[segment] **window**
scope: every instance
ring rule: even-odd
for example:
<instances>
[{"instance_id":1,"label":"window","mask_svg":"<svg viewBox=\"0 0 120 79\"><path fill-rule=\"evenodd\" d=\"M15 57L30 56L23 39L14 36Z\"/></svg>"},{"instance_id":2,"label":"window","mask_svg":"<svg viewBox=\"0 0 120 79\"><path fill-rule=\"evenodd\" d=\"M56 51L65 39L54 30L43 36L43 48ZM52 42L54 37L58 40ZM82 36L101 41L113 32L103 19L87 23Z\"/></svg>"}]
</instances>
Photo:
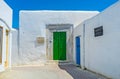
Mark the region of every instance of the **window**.
<instances>
[{"instance_id":1,"label":"window","mask_svg":"<svg viewBox=\"0 0 120 79\"><path fill-rule=\"evenodd\" d=\"M94 36L96 37L104 35L103 34L103 26L101 26L94 29Z\"/></svg>"}]
</instances>

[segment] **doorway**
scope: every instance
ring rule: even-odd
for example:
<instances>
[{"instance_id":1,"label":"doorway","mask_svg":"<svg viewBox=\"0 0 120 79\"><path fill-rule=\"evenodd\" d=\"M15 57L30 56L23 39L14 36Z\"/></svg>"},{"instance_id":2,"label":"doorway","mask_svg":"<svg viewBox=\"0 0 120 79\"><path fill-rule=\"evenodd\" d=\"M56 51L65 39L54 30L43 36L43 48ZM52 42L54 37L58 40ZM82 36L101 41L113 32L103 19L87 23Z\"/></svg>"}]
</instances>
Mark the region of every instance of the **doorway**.
<instances>
[{"instance_id":1,"label":"doorway","mask_svg":"<svg viewBox=\"0 0 120 79\"><path fill-rule=\"evenodd\" d=\"M76 38L76 64L80 66L81 64L81 63L80 60L81 62L80 57L81 57L80 54L80 37L78 35Z\"/></svg>"},{"instance_id":2,"label":"doorway","mask_svg":"<svg viewBox=\"0 0 120 79\"><path fill-rule=\"evenodd\" d=\"M66 32L53 32L53 60L66 60Z\"/></svg>"}]
</instances>

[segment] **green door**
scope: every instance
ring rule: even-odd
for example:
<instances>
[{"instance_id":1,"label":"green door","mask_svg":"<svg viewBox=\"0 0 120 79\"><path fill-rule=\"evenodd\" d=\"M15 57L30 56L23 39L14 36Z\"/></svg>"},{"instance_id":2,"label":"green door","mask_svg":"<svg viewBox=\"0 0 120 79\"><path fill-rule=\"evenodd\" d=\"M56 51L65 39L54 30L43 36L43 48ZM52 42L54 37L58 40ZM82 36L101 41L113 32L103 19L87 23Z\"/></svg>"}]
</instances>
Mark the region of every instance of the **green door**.
<instances>
[{"instance_id":1,"label":"green door","mask_svg":"<svg viewBox=\"0 0 120 79\"><path fill-rule=\"evenodd\" d=\"M54 32L53 35L53 58L54 60L58 60L59 58L59 47L58 49L59 45L59 33L58 32Z\"/></svg>"},{"instance_id":2,"label":"green door","mask_svg":"<svg viewBox=\"0 0 120 79\"><path fill-rule=\"evenodd\" d=\"M53 32L53 59L56 60L66 60L66 32Z\"/></svg>"}]
</instances>

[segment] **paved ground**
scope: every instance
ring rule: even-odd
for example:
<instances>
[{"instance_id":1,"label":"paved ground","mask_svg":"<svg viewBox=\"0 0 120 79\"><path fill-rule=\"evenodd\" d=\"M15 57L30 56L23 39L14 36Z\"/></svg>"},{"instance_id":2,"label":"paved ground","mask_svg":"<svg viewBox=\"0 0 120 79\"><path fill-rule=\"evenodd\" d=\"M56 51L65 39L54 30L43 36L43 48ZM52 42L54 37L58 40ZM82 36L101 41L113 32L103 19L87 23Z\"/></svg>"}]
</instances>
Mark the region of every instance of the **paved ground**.
<instances>
[{"instance_id":1,"label":"paved ground","mask_svg":"<svg viewBox=\"0 0 120 79\"><path fill-rule=\"evenodd\" d=\"M73 78L74 79L108 79L100 75L93 73L89 71L80 69L80 68L75 66L75 65L70 64L67 64L63 65L59 65L60 68L68 72Z\"/></svg>"},{"instance_id":2,"label":"paved ground","mask_svg":"<svg viewBox=\"0 0 120 79\"><path fill-rule=\"evenodd\" d=\"M32 66L29 66L25 67L27 66L21 67L15 67L11 69L9 69L1 73L0 74L0 79L106 79L102 77L95 74L91 73L87 71L84 71L77 67L71 64L67 64L65 65L58 65L60 66L54 65L50 65L38 66L34 66L30 67Z\"/></svg>"}]
</instances>

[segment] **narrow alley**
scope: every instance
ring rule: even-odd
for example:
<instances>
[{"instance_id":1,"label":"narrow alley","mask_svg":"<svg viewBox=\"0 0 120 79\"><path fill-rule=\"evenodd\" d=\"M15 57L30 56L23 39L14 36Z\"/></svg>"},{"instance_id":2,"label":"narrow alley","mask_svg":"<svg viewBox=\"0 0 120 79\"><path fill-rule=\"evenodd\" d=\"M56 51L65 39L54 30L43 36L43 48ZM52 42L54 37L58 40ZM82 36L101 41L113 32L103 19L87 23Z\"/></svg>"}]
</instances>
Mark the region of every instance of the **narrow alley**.
<instances>
[{"instance_id":1,"label":"narrow alley","mask_svg":"<svg viewBox=\"0 0 120 79\"><path fill-rule=\"evenodd\" d=\"M80 68L75 66L71 64L59 64L61 65L53 64L44 64L46 65L38 66L29 66L15 67L11 69L8 69L0 74L0 79L108 79L106 78L105 78L97 74L95 74L91 72L85 70L85 71L81 69Z\"/></svg>"},{"instance_id":2,"label":"narrow alley","mask_svg":"<svg viewBox=\"0 0 120 79\"><path fill-rule=\"evenodd\" d=\"M71 9L66 10L62 9L61 10L53 9L34 9L18 9L16 6L18 12L15 16L15 12L16 12L12 6L15 6L12 4L17 3L11 1L11 5L6 2L9 0L0 0L0 79L120 79L120 43L119 45L120 39L120 0L116 1L116 3L112 3L107 7L102 10L96 10L90 9L86 10L82 9L77 10L73 10L70 4ZM27 8L30 1L22 0L27 2ZM99 5L101 9L105 5ZM21 7L26 4L22 2ZM84 7L81 5L75 5L75 6L80 7L78 6ZM34 7L33 3L29 7ZM33 0L33 2L39 3L39 2ZM18 22L17 26L13 24ZM18 1L23 1L21 0L15 0L19 3ZM68 5L62 7L66 8ZM40 5L36 7L41 7L40 3ZM85 6L87 5L90 7L87 3ZM73 2L77 2L73 0ZM37 0L40 1L42 0ZM110 1L105 1L108 2Z\"/></svg>"}]
</instances>

